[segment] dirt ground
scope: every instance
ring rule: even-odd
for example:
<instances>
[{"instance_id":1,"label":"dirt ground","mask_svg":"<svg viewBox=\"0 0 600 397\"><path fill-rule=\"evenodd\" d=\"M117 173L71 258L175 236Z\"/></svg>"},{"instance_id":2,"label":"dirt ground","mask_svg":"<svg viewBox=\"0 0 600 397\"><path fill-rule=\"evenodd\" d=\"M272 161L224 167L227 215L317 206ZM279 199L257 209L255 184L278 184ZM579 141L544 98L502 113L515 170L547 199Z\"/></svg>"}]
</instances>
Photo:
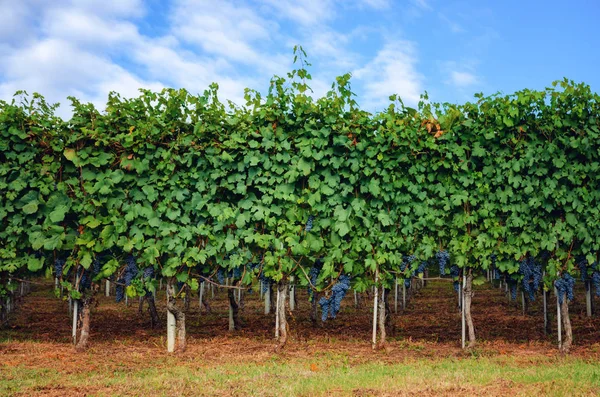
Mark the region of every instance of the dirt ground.
<instances>
[{"instance_id":1,"label":"dirt ground","mask_svg":"<svg viewBox=\"0 0 600 397\"><path fill-rule=\"evenodd\" d=\"M520 301L510 303L502 290L489 284L476 287L472 308L479 347L468 353L460 349L460 315L457 305L457 297L448 281L432 281L411 297L405 310L401 310L401 289L398 313L393 316L393 327L386 349L374 352L370 345L372 310L372 299L364 293L360 298L360 305L356 309L352 292L345 298L338 318L314 326L309 317L310 306L305 289L297 289L297 309L289 313L291 339L283 352L275 354L274 315L264 316L264 303L260 301L258 291L245 293L241 331L228 332L228 316L225 290L216 290L214 298L210 298L211 314L199 309L197 294L193 296L187 317L188 350L177 358L181 362L221 365L231 363L264 363L276 357L286 360L309 360L319 355L343 355L351 365L369 363L375 360L380 363L402 363L412 359L430 359L507 356L527 363L528 357L557 357L555 317L551 317L553 334L544 335L541 296L529 305L529 312L523 316ZM168 360L166 346L164 291L158 293L157 302L161 325L151 330L148 312L138 313L138 299L130 299L129 306L98 294L98 304L92 311L91 347L86 353L76 353L70 343L71 327L66 302L53 296L51 283L44 282L33 286L31 294L23 298L8 327L0 331L0 369L20 367L31 369L55 368L65 374L83 374L90 371L114 371L129 367L139 369L156 367L157 360ZM572 357L595 361L600 360L600 316L586 317L584 292L581 285L570 308L574 339ZM556 299L550 295L550 313L556 314ZM62 395L59 391L51 393L39 395ZM391 295L390 302L393 311L395 301Z\"/></svg>"}]
</instances>

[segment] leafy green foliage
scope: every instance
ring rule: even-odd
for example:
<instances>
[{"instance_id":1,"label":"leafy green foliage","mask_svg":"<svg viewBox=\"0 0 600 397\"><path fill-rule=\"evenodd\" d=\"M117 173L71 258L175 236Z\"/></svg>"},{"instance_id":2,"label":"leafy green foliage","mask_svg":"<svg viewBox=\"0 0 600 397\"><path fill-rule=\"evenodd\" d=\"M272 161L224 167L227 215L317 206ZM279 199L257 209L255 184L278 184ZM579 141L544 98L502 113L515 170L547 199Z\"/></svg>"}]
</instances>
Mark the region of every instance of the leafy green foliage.
<instances>
[{"instance_id":1,"label":"leafy green foliage","mask_svg":"<svg viewBox=\"0 0 600 397\"><path fill-rule=\"evenodd\" d=\"M219 101L216 83L197 97L184 90L166 89L158 93L142 90L140 96L129 100L111 93L104 112L72 98L73 118L62 121L39 95L20 94L20 102L0 103L0 275L43 271L52 267L55 257L68 257L64 278L71 269L89 268L94 258L104 252L111 252L95 279L121 274L126 254L135 253L141 268L149 266L196 289L200 276L211 277L219 270L242 269L241 283L249 283L260 273L276 281L292 276L308 285L306 273L318 257L323 260L318 289L327 289L343 274L351 275L355 289L365 290L378 272L382 283L390 285L393 276L409 277L421 261L431 259L440 250L448 250L454 266L489 269L491 254L497 254L497 266L502 272L517 273L519 258L549 250L546 286L561 273L573 271L575 254L587 256L591 264L600 248L597 224L600 216L598 96L585 85L565 80L544 91L525 90L506 96L477 97L477 102L462 105L430 104L425 96L417 109L406 107L393 95L386 111L373 115L360 109L353 98L349 75L338 77L327 95L315 100L310 95L310 76L301 47L295 52L302 68L271 80L266 96L247 89L245 107L226 106ZM404 254L420 258L408 268L402 266ZM128 289L128 294L144 291L143 281ZM310 216L314 217L312 228L304 228ZM261 263L256 272L247 263Z\"/></svg>"}]
</instances>

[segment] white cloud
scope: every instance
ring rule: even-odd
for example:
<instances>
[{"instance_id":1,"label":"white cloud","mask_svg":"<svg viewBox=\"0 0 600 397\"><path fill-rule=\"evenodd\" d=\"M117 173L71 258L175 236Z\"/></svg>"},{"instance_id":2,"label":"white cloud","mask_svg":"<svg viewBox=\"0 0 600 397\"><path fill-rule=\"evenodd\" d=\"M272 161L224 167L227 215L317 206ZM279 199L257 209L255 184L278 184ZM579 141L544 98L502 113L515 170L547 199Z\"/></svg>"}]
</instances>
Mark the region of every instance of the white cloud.
<instances>
[{"instance_id":1,"label":"white cloud","mask_svg":"<svg viewBox=\"0 0 600 397\"><path fill-rule=\"evenodd\" d=\"M60 39L45 39L15 52L10 56L3 59L0 66L4 73L6 81L0 85L0 97L5 98L11 97L15 91L23 89L32 92L41 92L49 102L64 102L67 96L75 96L84 101L92 102L101 108L105 102L107 93L114 89L126 97L138 95L138 88L148 88L156 90L163 88L161 83L155 81L151 82L141 80L108 59L81 50L72 44ZM64 106L61 110L62 115L69 113Z\"/></svg>"},{"instance_id":2,"label":"white cloud","mask_svg":"<svg viewBox=\"0 0 600 397\"><path fill-rule=\"evenodd\" d=\"M477 85L481 84L480 77L477 75L476 70L478 63L479 63L477 59L463 59L460 61L450 61L440 62L439 65L440 71L444 77L445 81L444 82L445 84L453 86L458 89L461 90Z\"/></svg>"},{"instance_id":3,"label":"white cloud","mask_svg":"<svg viewBox=\"0 0 600 397\"><path fill-rule=\"evenodd\" d=\"M238 104L243 104L243 89L253 82L252 77L235 78L235 69L224 59L203 59L192 53L154 41L148 41L138 47L132 55L134 60L144 66L151 77L162 82L171 87L184 88L193 93L202 93L212 82L218 82L220 89L220 99L229 99Z\"/></svg>"},{"instance_id":4,"label":"white cloud","mask_svg":"<svg viewBox=\"0 0 600 397\"><path fill-rule=\"evenodd\" d=\"M260 0L265 4L267 4L273 8L276 14L285 16L285 17L303 25L313 26L335 18L335 11L334 2L331 0Z\"/></svg>"},{"instance_id":5,"label":"white cloud","mask_svg":"<svg viewBox=\"0 0 600 397\"><path fill-rule=\"evenodd\" d=\"M414 44L406 41L390 42L371 59L366 59L356 48L373 45L373 33L380 34L386 27L357 25L346 30L337 28L334 23L344 12L359 13L366 9L382 10L391 6L390 0L249 0L171 0L163 15L154 15L149 19L142 19L153 8L141 0L38 0L0 1L0 98L10 98L14 91L21 89L40 92L50 100L64 102L68 95L103 105L109 90L116 90L124 97L136 96L138 88L184 87L193 93L203 92L212 81L220 85L220 98L243 104L244 87L250 87L265 91L270 77L275 74L283 76L291 69L291 47L302 43L309 56L308 61L315 65L308 70L313 76L312 83L316 97L325 94L336 76L354 70L353 86L360 95L359 100L371 108L386 104L389 94L400 94L407 103L416 103L422 90L423 76L418 72ZM413 3L408 8L423 12L431 9L426 0L409 0ZM149 27L157 18L160 28L147 33L143 26Z\"/></svg>"},{"instance_id":6,"label":"white cloud","mask_svg":"<svg viewBox=\"0 0 600 397\"><path fill-rule=\"evenodd\" d=\"M10 99L15 91L24 89L30 92L39 92L51 102L66 102L66 96L73 95L84 101L91 101L102 109L109 91L116 90L124 97L137 96L139 87L158 90L165 86L183 87L194 93L203 92L211 82L219 82L221 100L229 99L243 105L244 87L257 85L256 76L262 76L260 80L265 85L273 72L283 73L292 57L263 52L253 44L257 41L269 41L271 33L277 31L277 24L264 19L248 8L236 8L223 2L216 8L212 2L180 1L174 11L170 26L171 34L159 38L144 36L132 20L141 16L145 12L141 0L58 0L46 3L40 0L25 0L21 2L0 3L0 18L10 17L20 23L0 25L0 38L9 37L0 46L0 99ZM181 38L186 28L190 38L201 42L206 39L202 54L182 47ZM253 63L255 69L249 74L240 74L231 62ZM22 25L31 33L26 41L15 39L28 32L19 30ZM63 105L58 113L68 117L69 109ZM206 30L193 28L195 23ZM127 68L116 62L126 62Z\"/></svg>"},{"instance_id":7,"label":"white cloud","mask_svg":"<svg viewBox=\"0 0 600 397\"><path fill-rule=\"evenodd\" d=\"M81 45L94 45L108 46L117 44L122 45L126 43L130 44L140 40L137 27L130 22L111 18L102 18L94 14L79 9L67 8L57 8L48 10L46 17L42 23L42 30L47 37L59 38L74 43Z\"/></svg>"},{"instance_id":8,"label":"white cloud","mask_svg":"<svg viewBox=\"0 0 600 397\"><path fill-rule=\"evenodd\" d=\"M383 49L379 51L373 59L363 67L357 70L353 74L355 78L363 83L365 106L373 110L377 110L388 103L388 97L393 94L398 94L405 104L415 105L419 100L422 92L423 76L416 70L417 60L414 43L407 41L396 41L385 45Z\"/></svg>"},{"instance_id":9,"label":"white cloud","mask_svg":"<svg viewBox=\"0 0 600 397\"><path fill-rule=\"evenodd\" d=\"M27 41L27 40L35 35L34 28L36 20L34 12L34 8L30 2L24 1L0 1L0 42L6 45L17 45Z\"/></svg>"},{"instance_id":10,"label":"white cloud","mask_svg":"<svg viewBox=\"0 0 600 397\"><path fill-rule=\"evenodd\" d=\"M61 3L70 8L77 8L96 15L126 17L139 17L145 14L145 9L143 0L67 0L54 1L55 4L61 4Z\"/></svg>"},{"instance_id":11,"label":"white cloud","mask_svg":"<svg viewBox=\"0 0 600 397\"><path fill-rule=\"evenodd\" d=\"M266 74L282 73L288 63L288 57L266 48L275 44L274 39L278 37L279 27L277 23L260 15L253 8L226 1L220 1L217 8L213 1L203 0L178 0L170 18L172 29L172 34L183 42L191 44L214 56L238 63L249 65Z\"/></svg>"},{"instance_id":12,"label":"white cloud","mask_svg":"<svg viewBox=\"0 0 600 397\"><path fill-rule=\"evenodd\" d=\"M468 72L460 71L452 71L450 74L451 81L455 86L460 87L465 87L473 85L478 83L478 77L473 74Z\"/></svg>"}]
</instances>

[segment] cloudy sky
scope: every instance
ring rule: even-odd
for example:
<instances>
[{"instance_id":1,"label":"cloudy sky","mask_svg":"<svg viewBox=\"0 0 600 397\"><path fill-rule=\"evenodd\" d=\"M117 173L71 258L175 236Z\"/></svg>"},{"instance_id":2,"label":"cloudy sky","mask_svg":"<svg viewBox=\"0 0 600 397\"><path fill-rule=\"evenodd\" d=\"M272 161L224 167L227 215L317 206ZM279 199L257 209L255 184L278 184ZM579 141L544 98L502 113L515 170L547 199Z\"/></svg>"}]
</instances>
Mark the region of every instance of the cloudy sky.
<instances>
[{"instance_id":1,"label":"cloudy sky","mask_svg":"<svg viewBox=\"0 0 600 397\"><path fill-rule=\"evenodd\" d=\"M472 98L473 93L509 93L522 88L540 89L563 77L589 83L595 91L600 90L600 64L598 19L600 15L600 1L478 0L129 0L0 0L0 99L9 100L17 89L41 93L51 101L67 105L66 97L72 95L102 107L109 91L116 91L125 96L135 96L138 88L183 87L194 93L203 92L212 81L219 84L222 98L241 104L245 86L264 92L272 75L283 75L293 68L292 47L301 44L308 54L313 80L311 85L316 95L323 95L337 76L351 71L353 88L361 105L372 111L383 110L390 94L399 94L407 104L414 105L425 90L433 101L463 102ZM68 106L63 106L61 114L68 115Z\"/></svg>"}]
</instances>

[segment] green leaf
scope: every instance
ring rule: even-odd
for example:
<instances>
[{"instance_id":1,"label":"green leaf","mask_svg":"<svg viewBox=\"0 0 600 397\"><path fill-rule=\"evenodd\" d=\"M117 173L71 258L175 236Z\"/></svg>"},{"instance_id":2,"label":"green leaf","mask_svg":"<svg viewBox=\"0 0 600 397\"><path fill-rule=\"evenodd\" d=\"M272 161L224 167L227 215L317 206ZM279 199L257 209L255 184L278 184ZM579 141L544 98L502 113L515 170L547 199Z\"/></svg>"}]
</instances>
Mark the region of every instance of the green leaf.
<instances>
[{"instance_id":1,"label":"green leaf","mask_svg":"<svg viewBox=\"0 0 600 397\"><path fill-rule=\"evenodd\" d=\"M89 252L86 252L82 254L80 261L81 266L85 269L89 269L91 264L92 264L92 258Z\"/></svg>"},{"instance_id":2,"label":"green leaf","mask_svg":"<svg viewBox=\"0 0 600 397\"><path fill-rule=\"evenodd\" d=\"M37 200L33 200L35 201L32 201L23 206L22 209L25 214L33 214L37 212L39 203Z\"/></svg>"},{"instance_id":3,"label":"green leaf","mask_svg":"<svg viewBox=\"0 0 600 397\"><path fill-rule=\"evenodd\" d=\"M60 205L54 208L54 210L50 212L49 217L50 221L54 223L62 222L64 219L66 214L69 210L69 207L65 205Z\"/></svg>"},{"instance_id":4,"label":"green leaf","mask_svg":"<svg viewBox=\"0 0 600 397\"><path fill-rule=\"evenodd\" d=\"M28 261L27 262L27 267L28 271L32 272L36 272L43 268L44 263L44 259L42 256L41 258L29 257Z\"/></svg>"},{"instance_id":5,"label":"green leaf","mask_svg":"<svg viewBox=\"0 0 600 397\"><path fill-rule=\"evenodd\" d=\"M64 155L67 160L74 162L77 158L77 152L73 149L72 149L69 148L64 150Z\"/></svg>"}]
</instances>

